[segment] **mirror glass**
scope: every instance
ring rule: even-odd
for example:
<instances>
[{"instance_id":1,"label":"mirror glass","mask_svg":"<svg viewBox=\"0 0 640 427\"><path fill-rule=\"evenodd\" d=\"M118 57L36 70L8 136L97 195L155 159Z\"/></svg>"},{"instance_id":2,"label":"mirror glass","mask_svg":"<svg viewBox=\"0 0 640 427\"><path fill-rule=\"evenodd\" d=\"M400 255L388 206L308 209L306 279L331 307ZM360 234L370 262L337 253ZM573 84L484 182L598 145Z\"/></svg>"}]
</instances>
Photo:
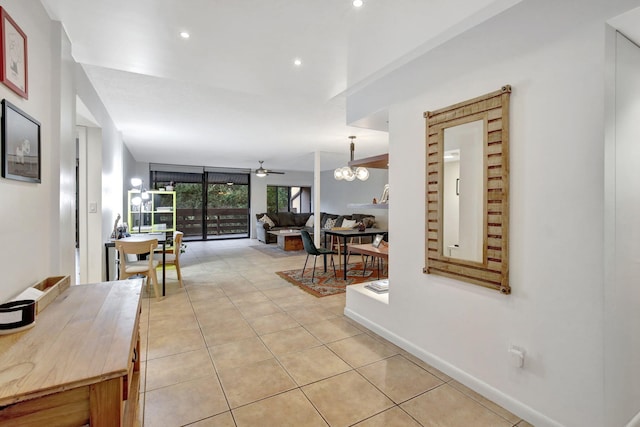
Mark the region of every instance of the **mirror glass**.
<instances>
[{"instance_id":1,"label":"mirror glass","mask_svg":"<svg viewBox=\"0 0 640 427\"><path fill-rule=\"evenodd\" d=\"M483 150L484 120L477 120L472 122L450 127L444 129L443 210L443 219L442 254L447 257L478 262L483 262L483 239L484 185Z\"/></svg>"}]
</instances>

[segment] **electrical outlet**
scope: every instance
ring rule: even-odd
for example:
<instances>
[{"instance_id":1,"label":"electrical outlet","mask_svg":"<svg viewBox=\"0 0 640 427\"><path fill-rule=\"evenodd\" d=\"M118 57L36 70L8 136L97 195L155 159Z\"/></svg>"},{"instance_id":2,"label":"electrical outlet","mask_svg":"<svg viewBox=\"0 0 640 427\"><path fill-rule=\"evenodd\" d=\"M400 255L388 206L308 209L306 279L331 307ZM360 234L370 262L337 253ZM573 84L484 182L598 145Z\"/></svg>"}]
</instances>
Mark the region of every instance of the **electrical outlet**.
<instances>
[{"instance_id":1,"label":"electrical outlet","mask_svg":"<svg viewBox=\"0 0 640 427\"><path fill-rule=\"evenodd\" d=\"M511 345L508 350L510 357L510 362L513 367L523 368L525 359L525 350L515 345Z\"/></svg>"}]
</instances>

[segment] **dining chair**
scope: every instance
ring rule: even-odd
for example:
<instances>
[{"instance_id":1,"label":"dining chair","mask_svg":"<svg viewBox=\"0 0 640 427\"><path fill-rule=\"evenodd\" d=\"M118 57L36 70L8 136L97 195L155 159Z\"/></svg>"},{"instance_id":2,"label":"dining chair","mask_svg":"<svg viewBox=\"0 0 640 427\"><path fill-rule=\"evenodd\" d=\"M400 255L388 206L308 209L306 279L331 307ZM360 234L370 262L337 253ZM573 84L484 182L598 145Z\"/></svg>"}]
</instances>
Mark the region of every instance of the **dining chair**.
<instances>
[{"instance_id":1,"label":"dining chair","mask_svg":"<svg viewBox=\"0 0 640 427\"><path fill-rule=\"evenodd\" d=\"M332 250L337 251L339 266L340 270L342 267L342 246L341 241L339 237L334 235L330 236L329 246ZM362 244L362 236L357 236L353 237L349 237L347 243L348 244ZM364 267L365 267L368 259L368 255L361 255L361 259ZM347 253L347 265L345 268L348 266L351 253ZM335 242L333 241L335 237Z\"/></svg>"},{"instance_id":2,"label":"dining chair","mask_svg":"<svg viewBox=\"0 0 640 427\"><path fill-rule=\"evenodd\" d=\"M312 282L314 281L315 275L315 268L318 255L323 255L324 259L324 265L326 270L327 255L331 255L331 265L333 266L334 274L334 278L337 278L334 259L333 256L336 253L333 250L325 248L319 247L321 248L316 247L309 233L305 230L300 230L304 249L307 253L307 255L301 276L302 277L304 276L304 272L310 255L314 255L314 263L312 273Z\"/></svg>"},{"instance_id":3,"label":"dining chair","mask_svg":"<svg viewBox=\"0 0 640 427\"><path fill-rule=\"evenodd\" d=\"M182 288L183 284L180 266L180 257L182 240L184 233L179 231L175 231L173 235L173 248L170 248L165 251L164 258L165 265L175 265L176 270L179 283L179 286ZM153 258L161 264L163 260L163 256L162 252L156 252L153 257Z\"/></svg>"},{"instance_id":4,"label":"dining chair","mask_svg":"<svg viewBox=\"0 0 640 427\"><path fill-rule=\"evenodd\" d=\"M119 279L123 280L135 275L144 275L147 279L147 292L149 289L149 280L153 284L156 300L160 300L160 295L156 270L159 264L153 257L153 252L158 246L158 239L149 239L151 240L132 241L120 240L116 240L115 247L119 254L119 263L120 267L119 274ZM129 261L128 255L133 255L137 258L144 254L149 254L146 260Z\"/></svg>"}]
</instances>

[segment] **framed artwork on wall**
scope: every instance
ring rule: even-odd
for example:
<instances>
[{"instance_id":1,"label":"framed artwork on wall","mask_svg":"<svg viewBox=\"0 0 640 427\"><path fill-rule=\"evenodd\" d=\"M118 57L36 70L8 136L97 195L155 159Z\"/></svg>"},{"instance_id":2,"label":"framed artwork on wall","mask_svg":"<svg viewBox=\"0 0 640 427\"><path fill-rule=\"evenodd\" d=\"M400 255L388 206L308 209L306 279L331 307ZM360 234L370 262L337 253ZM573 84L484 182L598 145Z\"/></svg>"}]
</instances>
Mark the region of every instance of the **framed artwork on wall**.
<instances>
[{"instance_id":1,"label":"framed artwork on wall","mask_svg":"<svg viewBox=\"0 0 640 427\"><path fill-rule=\"evenodd\" d=\"M39 183L41 182L41 140L40 123L5 99L2 102L2 177L16 180Z\"/></svg>"},{"instance_id":2,"label":"framed artwork on wall","mask_svg":"<svg viewBox=\"0 0 640 427\"><path fill-rule=\"evenodd\" d=\"M10 16L4 8L0 7L0 81L23 98L28 98L28 72L27 49L27 38L25 34Z\"/></svg>"}]
</instances>

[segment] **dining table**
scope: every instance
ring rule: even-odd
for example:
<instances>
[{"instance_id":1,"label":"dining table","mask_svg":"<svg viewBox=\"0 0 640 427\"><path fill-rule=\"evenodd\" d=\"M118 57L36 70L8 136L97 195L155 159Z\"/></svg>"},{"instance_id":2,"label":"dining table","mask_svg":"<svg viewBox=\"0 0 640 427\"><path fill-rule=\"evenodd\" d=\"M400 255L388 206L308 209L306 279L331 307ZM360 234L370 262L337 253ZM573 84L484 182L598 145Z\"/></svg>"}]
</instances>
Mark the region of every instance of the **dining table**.
<instances>
[{"instance_id":1,"label":"dining table","mask_svg":"<svg viewBox=\"0 0 640 427\"><path fill-rule=\"evenodd\" d=\"M164 232L159 232L155 233L138 233L119 239L111 239L105 243L106 276L106 281L109 281L109 273L110 261L108 248L115 247L115 240L128 241L148 241L156 239L162 246L162 296L165 296L166 291L165 288L166 270L165 266L166 258L166 246L167 234ZM119 270L116 268L116 279L119 279ZM153 254L148 255L153 257Z\"/></svg>"},{"instance_id":2,"label":"dining table","mask_svg":"<svg viewBox=\"0 0 640 427\"><path fill-rule=\"evenodd\" d=\"M346 228L334 228L330 229L324 230L324 246L327 247L327 236L335 236L340 240L341 238L341 254L343 257L343 279L347 280L347 260L348 256L347 243L348 239L356 237L373 237L381 234L386 241L388 236L388 231L384 229L374 228L366 228L365 230L361 231L356 228L344 229Z\"/></svg>"}]
</instances>

